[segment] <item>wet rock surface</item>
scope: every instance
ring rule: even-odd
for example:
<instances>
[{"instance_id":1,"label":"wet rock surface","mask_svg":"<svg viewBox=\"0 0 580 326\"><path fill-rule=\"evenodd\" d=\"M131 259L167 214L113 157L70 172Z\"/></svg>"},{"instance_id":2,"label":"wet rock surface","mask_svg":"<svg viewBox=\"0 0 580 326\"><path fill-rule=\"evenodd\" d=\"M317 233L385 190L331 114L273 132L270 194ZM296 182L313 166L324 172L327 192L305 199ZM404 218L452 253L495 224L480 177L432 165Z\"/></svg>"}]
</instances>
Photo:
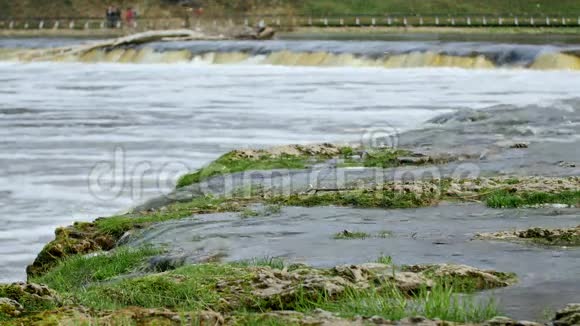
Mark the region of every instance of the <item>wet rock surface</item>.
<instances>
[{"instance_id":1,"label":"wet rock surface","mask_svg":"<svg viewBox=\"0 0 580 326\"><path fill-rule=\"evenodd\" d=\"M440 265L417 265L405 266L403 270L411 271L432 278L440 278L444 279L448 278L457 279L462 279L473 282L476 289L479 290L495 288L508 286L516 282L516 274L504 273L491 270L482 270L464 265L458 265L442 264Z\"/></svg>"},{"instance_id":2,"label":"wet rock surface","mask_svg":"<svg viewBox=\"0 0 580 326\"><path fill-rule=\"evenodd\" d=\"M430 265L424 266L425 270L411 271L398 271L391 265L376 263L368 263L359 265L342 265L329 269L315 269L304 266L281 270L268 267L257 267L249 269L253 275L249 283L227 281L218 283L217 290L229 293L239 293L249 288L252 295L262 300L266 306L276 309L283 307L292 308L293 303L298 302L297 297L306 297L316 301L317 296L336 297L348 290L374 289L380 292L382 287L389 287L393 286L404 293L413 293L423 289L430 289L443 274L431 273L423 273L427 270L442 271L450 282L471 282L478 289L505 287L516 281L514 277L511 282L495 281L491 271L483 271L469 266L449 265ZM488 278L482 281L483 276Z\"/></svg>"},{"instance_id":3,"label":"wet rock surface","mask_svg":"<svg viewBox=\"0 0 580 326\"><path fill-rule=\"evenodd\" d=\"M567 305L564 309L557 311L556 315L552 321L555 326L563 326L580 325L580 303L571 304Z\"/></svg>"}]
</instances>

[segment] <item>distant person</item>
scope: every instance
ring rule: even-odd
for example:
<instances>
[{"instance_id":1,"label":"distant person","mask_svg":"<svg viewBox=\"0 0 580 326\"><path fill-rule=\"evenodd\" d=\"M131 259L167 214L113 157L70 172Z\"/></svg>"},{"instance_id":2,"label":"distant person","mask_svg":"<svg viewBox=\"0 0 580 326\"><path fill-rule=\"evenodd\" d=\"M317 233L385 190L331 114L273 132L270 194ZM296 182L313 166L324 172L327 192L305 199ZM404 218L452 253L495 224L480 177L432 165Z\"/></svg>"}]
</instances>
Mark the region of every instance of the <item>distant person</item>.
<instances>
[{"instance_id":1,"label":"distant person","mask_svg":"<svg viewBox=\"0 0 580 326\"><path fill-rule=\"evenodd\" d=\"M197 17L199 17L203 15L204 11L205 10L201 7L198 7L194 12Z\"/></svg>"},{"instance_id":2,"label":"distant person","mask_svg":"<svg viewBox=\"0 0 580 326\"><path fill-rule=\"evenodd\" d=\"M117 7L115 7L114 12L114 19L115 27L119 28L121 24L121 15L122 17L121 10Z\"/></svg>"},{"instance_id":3,"label":"distant person","mask_svg":"<svg viewBox=\"0 0 580 326\"><path fill-rule=\"evenodd\" d=\"M106 11L106 23L108 28L112 28L115 27L114 10L115 9L111 6L109 6Z\"/></svg>"},{"instance_id":4,"label":"distant person","mask_svg":"<svg viewBox=\"0 0 580 326\"><path fill-rule=\"evenodd\" d=\"M126 10L125 15L125 21L127 26L129 27L133 27L134 23L135 15L134 9L133 11L132 7L128 7Z\"/></svg>"}]
</instances>

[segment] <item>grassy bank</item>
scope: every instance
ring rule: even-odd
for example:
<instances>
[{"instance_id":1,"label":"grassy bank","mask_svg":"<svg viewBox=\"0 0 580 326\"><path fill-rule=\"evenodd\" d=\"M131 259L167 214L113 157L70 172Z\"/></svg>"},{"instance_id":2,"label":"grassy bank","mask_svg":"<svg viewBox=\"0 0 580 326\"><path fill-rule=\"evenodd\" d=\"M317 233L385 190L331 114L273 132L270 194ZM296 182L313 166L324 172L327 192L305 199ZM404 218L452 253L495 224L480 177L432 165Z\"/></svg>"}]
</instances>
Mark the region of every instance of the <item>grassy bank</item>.
<instances>
[{"instance_id":1,"label":"grassy bank","mask_svg":"<svg viewBox=\"0 0 580 326\"><path fill-rule=\"evenodd\" d=\"M0 314L4 321L27 324L37 321L57 321L62 323L83 324L89 319L98 324L105 320L116 325L125 319L145 325L157 325L157 318L186 321L200 318L205 310L224 315L228 324L253 325L295 325L301 320L317 318L321 321L336 322L341 318L350 319L365 316L395 320L418 315L433 319L461 322L479 322L487 320L499 314L498 309L493 301L477 301L471 296L475 291L508 286L516 282L515 274L490 271L484 271L461 265L431 265L395 266L389 257L381 257L371 265L346 265L328 269L317 269L302 265L288 265L278 259L261 259L230 263L210 263L191 265L160 273L142 274L143 267L154 252L149 249L121 249L106 255L88 257L74 256L64 260L47 274L30 281L48 285L53 291L41 299L12 295L18 287L0 284L0 293L21 301L25 308L22 314L14 318ZM318 308L330 312L331 316L315 317ZM294 311L291 320L287 314L278 314L281 310ZM403 280L412 275L412 281ZM152 309L163 309L152 313Z\"/></svg>"},{"instance_id":2,"label":"grassy bank","mask_svg":"<svg viewBox=\"0 0 580 326\"><path fill-rule=\"evenodd\" d=\"M339 14L374 14L395 13L434 14L560 14L580 11L580 2L572 0L561 0L557 1L543 0L532 1L526 0L490 0L486 1L468 0L459 1L449 0L392 0L388 1L380 0L302 0L301 12L308 14L326 15Z\"/></svg>"},{"instance_id":3,"label":"grassy bank","mask_svg":"<svg viewBox=\"0 0 580 326\"><path fill-rule=\"evenodd\" d=\"M545 0L490 0L485 2L474 0L464 0L459 2L452 0L392 0L388 1L380 0L211 0L199 0L198 3L205 7L207 15L258 14L301 15L383 15L387 13L398 13L414 15L428 15L432 14L445 15L459 14L516 15L559 15L580 12L580 2L573 0L561 0L557 1ZM5 16L34 17L101 17L108 3L92 0L56 0L52 1L36 0L24 0L20 1L0 0L0 15ZM165 0L119 0L110 3L124 8L130 6L134 7L138 12L140 16L163 17L174 16L182 16L185 11L183 7L174 4L179 1Z\"/></svg>"},{"instance_id":4,"label":"grassy bank","mask_svg":"<svg viewBox=\"0 0 580 326\"><path fill-rule=\"evenodd\" d=\"M348 39L349 36L355 37L359 37L364 34L370 36L383 36L391 34L436 34L453 36L454 35L494 35L494 37L504 35L572 35L580 35L580 27L575 26L559 27L478 27L458 27L442 26L438 27L430 26L411 26L407 27L397 26L390 27L380 26L375 27L367 26L360 27L301 27L295 28L290 32L283 32L278 34L282 36L291 38L303 36L307 37L320 34L323 38L335 36Z\"/></svg>"}]
</instances>

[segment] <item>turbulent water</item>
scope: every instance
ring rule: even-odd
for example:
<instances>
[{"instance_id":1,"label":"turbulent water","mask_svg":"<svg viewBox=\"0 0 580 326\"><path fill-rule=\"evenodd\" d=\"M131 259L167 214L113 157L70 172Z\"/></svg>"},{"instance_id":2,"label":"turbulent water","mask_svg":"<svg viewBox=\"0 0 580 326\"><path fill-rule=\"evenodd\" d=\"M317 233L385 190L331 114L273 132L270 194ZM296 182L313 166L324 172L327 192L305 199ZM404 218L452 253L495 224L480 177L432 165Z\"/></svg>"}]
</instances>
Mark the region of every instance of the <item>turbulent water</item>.
<instances>
[{"instance_id":1,"label":"turbulent water","mask_svg":"<svg viewBox=\"0 0 580 326\"><path fill-rule=\"evenodd\" d=\"M574 69L577 46L514 45L481 43L311 41L233 42L215 42L157 43L144 48L94 52L82 58L62 58L65 62L24 62L17 59L23 48L58 46L72 43L66 40L0 40L0 139L0 282L24 279L24 266L31 262L44 244L50 240L56 226L113 214L171 189L179 174L198 167L230 149L242 146L262 146L286 143L354 141L376 133L415 129L436 116L459 110L473 109L482 110L499 105L511 108L541 107L550 110L561 109L577 98L580 73L567 70L536 71L512 68L531 67ZM452 66L457 68L429 67L425 66ZM456 67L486 69L469 70ZM119 64L101 61L127 62Z\"/></svg>"},{"instance_id":2,"label":"turbulent water","mask_svg":"<svg viewBox=\"0 0 580 326\"><path fill-rule=\"evenodd\" d=\"M102 62L125 63L177 63L214 64L274 65L291 66L408 68L410 67L453 67L483 69L502 68L561 69L580 70L580 46L572 44L554 45L520 44L498 44L486 42L451 42L429 41L424 42L402 41L329 41L309 40L293 41L289 40L260 42L246 41L217 42L213 41L161 42L110 49L97 49L80 54L61 54L45 56L31 55L25 51L15 50L22 46L22 41L0 41L0 57L6 60L29 61L50 61L96 63ZM39 42L36 46L41 48L53 46L46 42ZM58 40L56 45L69 45L67 40Z\"/></svg>"}]
</instances>

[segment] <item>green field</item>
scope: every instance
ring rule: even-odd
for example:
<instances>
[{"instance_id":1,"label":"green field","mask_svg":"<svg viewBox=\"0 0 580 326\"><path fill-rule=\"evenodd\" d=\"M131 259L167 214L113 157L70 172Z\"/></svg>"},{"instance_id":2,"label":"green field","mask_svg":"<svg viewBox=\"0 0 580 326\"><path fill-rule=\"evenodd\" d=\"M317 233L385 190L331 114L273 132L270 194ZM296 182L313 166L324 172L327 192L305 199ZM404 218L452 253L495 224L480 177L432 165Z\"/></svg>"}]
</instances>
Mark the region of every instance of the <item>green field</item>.
<instances>
[{"instance_id":1,"label":"green field","mask_svg":"<svg viewBox=\"0 0 580 326\"><path fill-rule=\"evenodd\" d=\"M526 14L580 14L580 1L576 0L490 0L483 1L477 0L463 0L459 1L453 0L302 0L301 10L304 14L321 15L344 14L369 14L378 15L388 13L419 14L425 15L432 14L515 14L521 15Z\"/></svg>"},{"instance_id":2,"label":"green field","mask_svg":"<svg viewBox=\"0 0 580 326\"><path fill-rule=\"evenodd\" d=\"M198 0L205 8L208 15L262 14L313 15L374 15L395 14L440 15L462 14L543 15L580 15L580 0L464 0L460 1L452 0ZM141 16L148 16L152 17L181 15L186 11L183 7L172 5L173 0L120 0L107 2L100 0L23 0L19 1L9 0L0 0L0 17L100 17L109 3L125 8L131 6L137 9Z\"/></svg>"}]
</instances>

